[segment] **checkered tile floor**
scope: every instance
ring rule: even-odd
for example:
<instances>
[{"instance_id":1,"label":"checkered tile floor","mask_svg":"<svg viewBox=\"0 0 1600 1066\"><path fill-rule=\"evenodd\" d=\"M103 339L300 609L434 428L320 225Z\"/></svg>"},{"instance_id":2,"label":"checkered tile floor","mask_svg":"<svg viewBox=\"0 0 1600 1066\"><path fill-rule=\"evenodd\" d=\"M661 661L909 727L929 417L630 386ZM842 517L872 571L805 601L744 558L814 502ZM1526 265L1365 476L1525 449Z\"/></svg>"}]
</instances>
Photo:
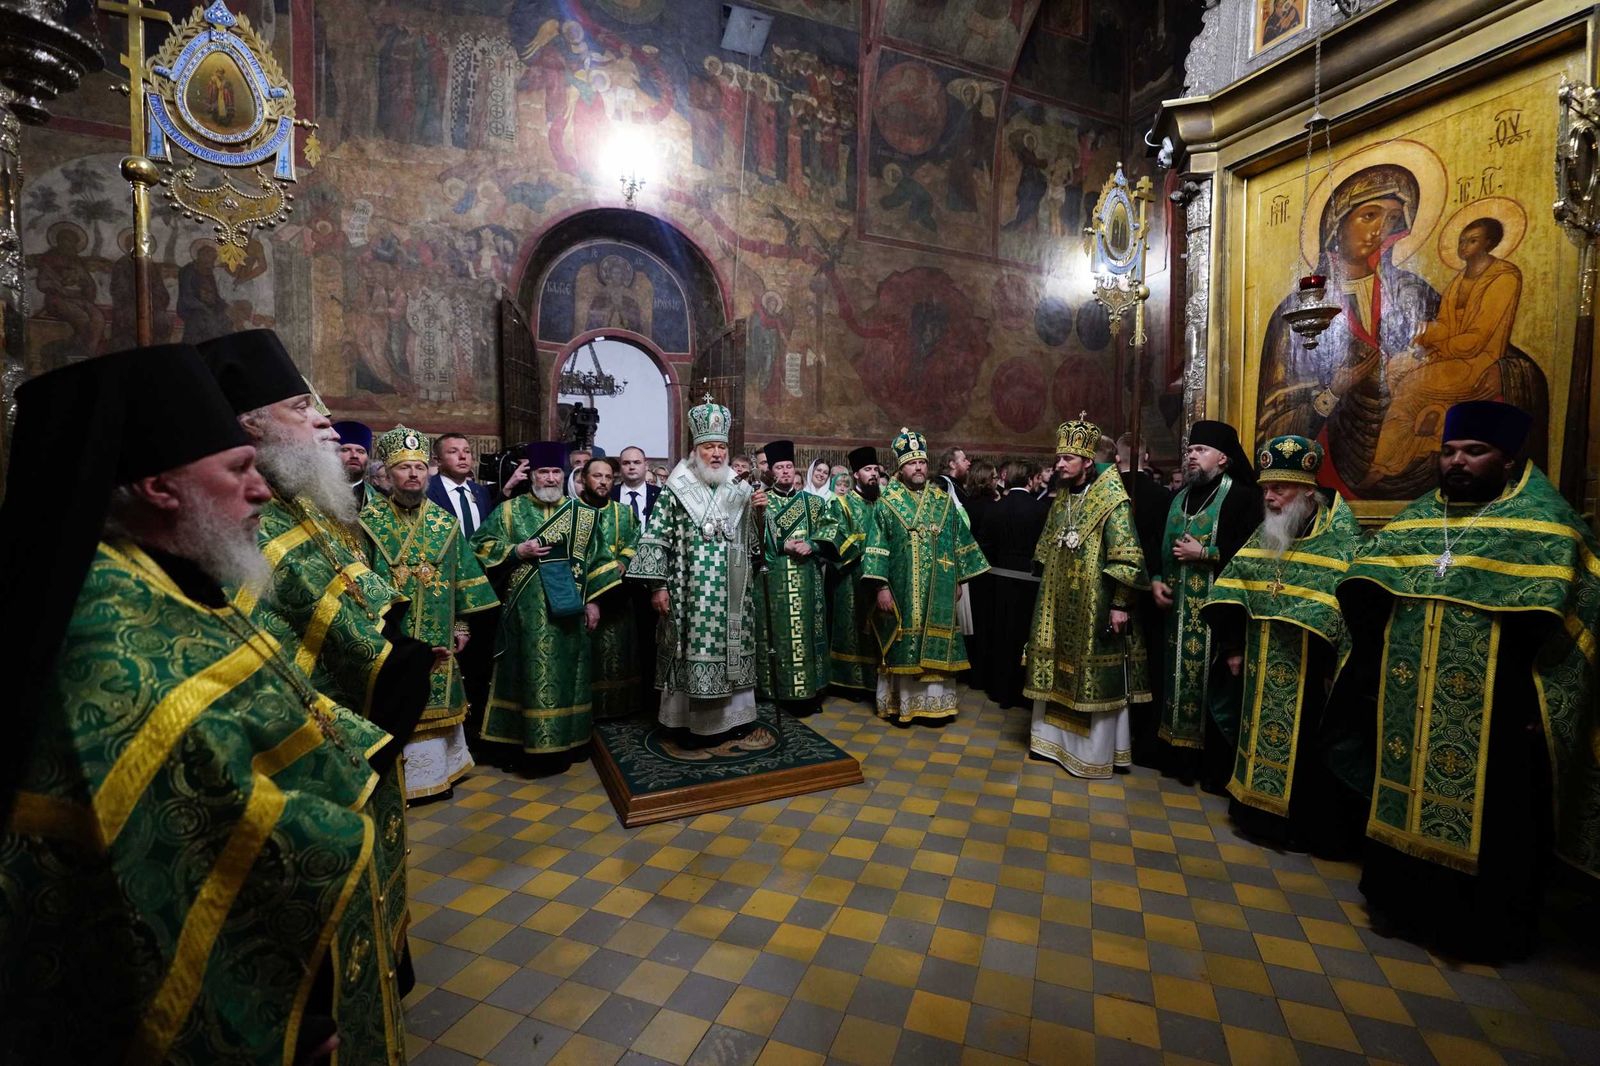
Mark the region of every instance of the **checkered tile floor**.
<instances>
[{"instance_id":1,"label":"checkered tile floor","mask_svg":"<svg viewBox=\"0 0 1600 1066\"><path fill-rule=\"evenodd\" d=\"M892 727L860 706L833 701L809 723L864 763L864 785L629 831L621 828L590 763L538 781L481 771L457 787L455 799L411 812L413 941L419 985L407 1000L411 1061L419 1066L465 1063L850 1064L880 1066L1002 1063L1434 1063L1600 1062L1600 965L1592 936L1560 938L1531 962L1501 969L1451 965L1406 942L1381 938L1368 929L1354 867L1265 850L1232 834L1223 802L1141 769L1107 782L1086 783L1026 754L1027 716L967 696L960 719L943 729ZM1594 915L1570 910L1554 919L1592 931Z\"/></svg>"}]
</instances>

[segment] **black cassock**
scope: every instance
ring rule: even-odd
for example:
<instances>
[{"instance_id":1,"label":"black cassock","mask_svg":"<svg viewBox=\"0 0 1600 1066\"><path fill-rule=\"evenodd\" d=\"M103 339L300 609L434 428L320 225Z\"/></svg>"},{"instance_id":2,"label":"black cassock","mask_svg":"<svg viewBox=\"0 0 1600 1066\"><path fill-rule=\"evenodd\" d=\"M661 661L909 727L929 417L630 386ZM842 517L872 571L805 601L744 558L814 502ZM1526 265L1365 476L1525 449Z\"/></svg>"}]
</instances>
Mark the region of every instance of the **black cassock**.
<instances>
[{"instance_id":1,"label":"black cassock","mask_svg":"<svg viewBox=\"0 0 1600 1066\"><path fill-rule=\"evenodd\" d=\"M976 538L992 569L972 582L974 628L982 643L985 668L979 682L990 699L1002 706L1027 707L1023 694L1022 654L1028 639L1039 584L1034 572L1034 553L1048 516L1049 500L1041 502L1024 489L1009 489L1000 500L986 507Z\"/></svg>"}]
</instances>

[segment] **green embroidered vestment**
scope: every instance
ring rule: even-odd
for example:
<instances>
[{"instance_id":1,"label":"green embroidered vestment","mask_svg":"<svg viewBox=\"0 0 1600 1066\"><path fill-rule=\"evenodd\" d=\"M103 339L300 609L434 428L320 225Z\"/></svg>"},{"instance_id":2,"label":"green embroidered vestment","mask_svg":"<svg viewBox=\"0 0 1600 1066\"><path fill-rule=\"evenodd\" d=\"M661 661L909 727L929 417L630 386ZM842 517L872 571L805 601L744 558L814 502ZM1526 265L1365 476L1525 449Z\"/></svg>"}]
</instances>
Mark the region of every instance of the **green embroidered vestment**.
<instances>
[{"instance_id":1,"label":"green embroidered vestment","mask_svg":"<svg viewBox=\"0 0 1600 1066\"><path fill-rule=\"evenodd\" d=\"M1159 560L1149 560L1152 579L1162 581L1172 590L1173 603L1166 613L1166 647L1162 671L1166 679L1166 696L1159 736L1175 747L1200 748L1203 744L1210 697L1208 690L1212 650L1210 627L1199 615L1219 570L1220 556L1213 542L1225 499L1234 481L1224 472L1213 485L1184 487L1171 502ZM1204 556L1195 562L1180 562L1172 556L1172 548L1187 533L1204 545ZM1212 495L1192 516L1184 511L1189 495L1198 490Z\"/></svg>"},{"instance_id":2,"label":"green embroidered vestment","mask_svg":"<svg viewBox=\"0 0 1600 1066\"><path fill-rule=\"evenodd\" d=\"M952 675L968 667L965 644L955 618L957 586L989 570L984 556L952 505L951 496L930 483L918 493L894 478L885 486L873 515L862 570L863 594L875 597L880 583L889 585L896 606L892 617L876 611L873 622L881 651L882 671L910 675Z\"/></svg>"},{"instance_id":3,"label":"green embroidered vestment","mask_svg":"<svg viewBox=\"0 0 1600 1066\"><path fill-rule=\"evenodd\" d=\"M597 627L591 635L593 713L596 718L626 717L636 709L640 676L638 664L639 646L635 616L630 604L617 595L608 602ZM635 556L640 527L631 509L614 500L597 510L596 536L603 541L624 572Z\"/></svg>"},{"instance_id":4,"label":"green embroidered vestment","mask_svg":"<svg viewBox=\"0 0 1600 1066\"><path fill-rule=\"evenodd\" d=\"M1497 501L1449 507L1449 561L1441 560L1445 543L1444 502L1438 493L1428 493L1396 516L1353 563L1341 587L1366 581L1394 598L1384 629L1378 696L1377 767L1367 835L1398 850L1468 873L1476 873L1484 804L1492 798L1487 777L1488 734L1493 715L1497 670L1528 670L1550 755L1557 854L1593 875L1600 875L1600 770L1596 756L1596 632L1600 625L1600 543L1540 470L1529 463ZM1499 647L1504 627L1524 624L1520 614L1550 618L1550 635L1529 663L1501 661Z\"/></svg>"},{"instance_id":5,"label":"green embroidered vestment","mask_svg":"<svg viewBox=\"0 0 1600 1066\"><path fill-rule=\"evenodd\" d=\"M766 650L766 660L759 664L758 699L765 700L804 701L821 695L829 680L829 662L825 562L817 547L824 544L831 550L839 536L832 519L831 500L798 489L788 496L770 491L764 534L766 573L757 577L754 602L758 647ZM785 541L802 540L812 547L811 555L797 559L784 551Z\"/></svg>"},{"instance_id":6,"label":"green embroidered vestment","mask_svg":"<svg viewBox=\"0 0 1600 1066\"><path fill-rule=\"evenodd\" d=\"M1106 633L1111 607L1129 610L1136 592L1148 588L1143 556L1133 524L1131 504L1116 467L1099 463L1091 485L1077 496L1062 491L1053 503L1033 558L1044 570L1025 655L1024 695L1082 714L1120 710L1125 704L1150 701L1147 658L1140 626L1132 624L1122 637Z\"/></svg>"},{"instance_id":7,"label":"green embroidered vestment","mask_svg":"<svg viewBox=\"0 0 1600 1066\"><path fill-rule=\"evenodd\" d=\"M20 781L15 812L0 837L0 1020L7 1051L19 1061L277 1065L290 1060L318 970L331 965L333 1011L342 1036L341 1065L399 1063L404 1057L403 1016L377 888L375 776L365 759L389 738L375 726L317 693L278 642L227 604L214 608L191 600L149 556L128 542L102 543L87 574L47 692L33 711L40 716L38 743Z\"/></svg>"},{"instance_id":8,"label":"green embroidered vestment","mask_svg":"<svg viewBox=\"0 0 1600 1066\"><path fill-rule=\"evenodd\" d=\"M502 599L503 608L495 652L496 664L482 735L487 740L516 744L529 753L561 752L587 743L592 730L591 643L583 612L554 618L547 603L545 566L560 568L555 577L573 582L578 602L589 603L622 580L617 561L605 540L596 535L597 509L570 498L551 506L528 494L514 498L498 506L471 539L484 569L510 567ZM516 559L515 547L532 537L553 549L551 553L534 560Z\"/></svg>"},{"instance_id":9,"label":"green embroidered vestment","mask_svg":"<svg viewBox=\"0 0 1600 1066\"><path fill-rule=\"evenodd\" d=\"M1313 640L1328 645L1336 663L1349 651L1348 633L1334 590L1361 545L1359 524L1348 506L1336 493L1331 507L1320 507L1309 531L1276 559L1262 546L1259 528L1221 572L1202 611L1210 623L1229 609L1244 613L1243 702L1235 762L1228 790L1240 803L1284 817L1288 817L1296 756L1300 742L1306 679Z\"/></svg>"},{"instance_id":10,"label":"green embroidered vestment","mask_svg":"<svg viewBox=\"0 0 1600 1066\"><path fill-rule=\"evenodd\" d=\"M496 606L499 602L461 530L455 515L425 498L417 509L403 509L392 499L375 493L360 514L360 524L371 542L373 570L411 601L404 624L408 635L435 647L453 647L453 627L464 616ZM431 671L428 703L412 741L427 739L427 734L448 731L465 720L467 700L456 656L451 656Z\"/></svg>"},{"instance_id":11,"label":"green embroidered vestment","mask_svg":"<svg viewBox=\"0 0 1600 1066\"><path fill-rule=\"evenodd\" d=\"M868 501L857 491L853 490L845 496L834 498L830 505L834 512L832 521L838 531L834 569L835 582L831 597L830 681L836 686L873 693L876 689L876 674L881 652L872 627L872 615L875 608L873 588L863 589L860 579L868 536L878 501Z\"/></svg>"},{"instance_id":12,"label":"green embroidered vestment","mask_svg":"<svg viewBox=\"0 0 1600 1066\"><path fill-rule=\"evenodd\" d=\"M713 488L704 484L686 462L680 462L658 496L627 577L669 590L670 615L657 624L657 688L668 694L683 693L691 700L726 700L737 692L755 687L757 679L755 631L753 618L752 557L761 545L749 502L753 491L747 483L731 482Z\"/></svg>"}]
</instances>

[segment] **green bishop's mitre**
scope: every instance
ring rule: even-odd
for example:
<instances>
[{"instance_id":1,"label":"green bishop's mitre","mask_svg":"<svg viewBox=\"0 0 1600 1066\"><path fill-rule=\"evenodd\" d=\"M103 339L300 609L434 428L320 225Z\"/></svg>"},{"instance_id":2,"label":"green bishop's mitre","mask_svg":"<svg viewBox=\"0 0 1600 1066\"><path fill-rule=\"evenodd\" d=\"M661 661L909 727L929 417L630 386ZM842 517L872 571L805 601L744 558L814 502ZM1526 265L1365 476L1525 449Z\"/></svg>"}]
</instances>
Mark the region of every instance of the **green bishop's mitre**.
<instances>
[{"instance_id":1,"label":"green bishop's mitre","mask_svg":"<svg viewBox=\"0 0 1600 1066\"><path fill-rule=\"evenodd\" d=\"M1258 455L1258 482L1287 482L1314 486L1324 457L1323 448L1319 443L1300 435L1282 435L1269 440Z\"/></svg>"},{"instance_id":2,"label":"green bishop's mitre","mask_svg":"<svg viewBox=\"0 0 1600 1066\"><path fill-rule=\"evenodd\" d=\"M732 422L731 411L726 407L715 402L710 394L706 394L702 404L690 409L688 416L693 444L697 446L706 443L728 443Z\"/></svg>"}]
</instances>

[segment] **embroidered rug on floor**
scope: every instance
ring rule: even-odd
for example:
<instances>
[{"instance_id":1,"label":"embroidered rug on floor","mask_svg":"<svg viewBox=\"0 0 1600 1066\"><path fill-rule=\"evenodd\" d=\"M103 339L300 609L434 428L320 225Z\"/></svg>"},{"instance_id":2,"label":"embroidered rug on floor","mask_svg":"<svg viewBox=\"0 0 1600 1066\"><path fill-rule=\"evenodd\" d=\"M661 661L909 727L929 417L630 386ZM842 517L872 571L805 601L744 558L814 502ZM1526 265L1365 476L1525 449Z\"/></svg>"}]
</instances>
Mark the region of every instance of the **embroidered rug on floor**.
<instances>
[{"instance_id":1,"label":"embroidered rug on floor","mask_svg":"<svg viewBox=\"0 0 1600 1066\"><path fill-rule=\"evenodd\" d=\"M747 736L709 748L685 748L674 742L674 734L652 719L638 717L595 722L595 766L625 828L860 783L863 779L859 763L797 719L763 705L758 712L758 724Z\"/></svg>"}]
</instances>

